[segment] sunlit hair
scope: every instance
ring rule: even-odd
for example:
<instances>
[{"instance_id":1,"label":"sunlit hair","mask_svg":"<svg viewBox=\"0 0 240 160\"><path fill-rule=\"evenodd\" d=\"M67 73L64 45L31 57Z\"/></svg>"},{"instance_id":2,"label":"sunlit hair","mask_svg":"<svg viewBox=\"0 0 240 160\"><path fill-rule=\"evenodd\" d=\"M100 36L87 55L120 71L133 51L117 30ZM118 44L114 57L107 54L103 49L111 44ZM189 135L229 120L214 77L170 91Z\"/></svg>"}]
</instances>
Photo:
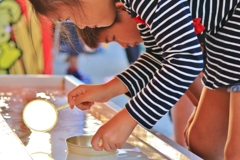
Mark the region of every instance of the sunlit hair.
<instances>
[{"instance_id":1,"label":"sunlit hair","mask_svg":"<svg viewBox=\"0 0 240 160\"><path fill-rule=\"evenodd\" d=\"M116 15L114 22L111 26L99 28L91 28L87 27L83 29L78 28L78 27L76 28L78 33L78 34L83 42L89 47L93 49L94 49L98 47L100 42L99 37L101 33L105 30L109 28L113 25L118 22L120 22L119 14L117 10Z\"/></svg>"},{"instance_id":2,"label":"sunlit hair","mask_svg":"<svg viewBox=\"0 0 240 160\"><path fill-rule=\"evenodd\" d=\"M82 7L80 0L29 0L30 4L31 3L33 10L38 17L39 19L42 23L43 24L46 22L42 21L41 16L42 15L46 17L51 14L59 15L61 12L61 6L66 6L65 9L67 9L70 11L72 11L77 12L81 10L83 15L80 16L85 16L86 16ZM72 41L73 41L67 28L63 27L65 26L60 27L58 21L50 19L52 22L55 29L58 28L59 30L62 34L62 38L65 39L66 42L65 43L74 49L76 49ZM80 15L81 14L76 14L73 16L79 17ZM59 48L60 47L59 45L55 46L55 47ZM62 23L66 23L64 22L59 22Z\"/></svg>"},{"instance_id":3,"label":"sunlit hair","mask_svg":"<svg viewBox=\"0 0 240 160\"><path fill-rule=\"evenodd\" d=\"M76 6L81 8L80 1L78 0L29 0L32 5L33 8L36 13L36 14L40 14L46 16L51 13L57 14L57 13L62 11L59 9L59 5L68 6L70 10L71 9Z\"/></svg>"},{"instance_id":4,"label":"sunlit hair","mask_svg":"<svg viewBox=\"0 0 240 160\"><path fill-rule=\"evenodd\" d=\"M103 27L105 28L91 28L87 27L83 29L77 28L78 35L79 35L81 39L84 43L84 44L93 49L97 48L99 44L99 38L98 38L101 32L107 28Z\"/></svg>"}]
</instances>

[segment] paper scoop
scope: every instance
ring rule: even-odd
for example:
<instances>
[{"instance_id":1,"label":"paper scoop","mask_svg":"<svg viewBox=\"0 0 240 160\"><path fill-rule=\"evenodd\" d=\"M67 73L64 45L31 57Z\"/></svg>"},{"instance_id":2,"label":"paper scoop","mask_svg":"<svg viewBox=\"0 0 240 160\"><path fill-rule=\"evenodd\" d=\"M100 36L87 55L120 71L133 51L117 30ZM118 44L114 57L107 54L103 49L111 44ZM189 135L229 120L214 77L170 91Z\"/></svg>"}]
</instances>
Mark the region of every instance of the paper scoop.
<instances>
[{"instance_id":1,"label":"paper scoop","mask_svg":"<svg viewBox=\"0 0 240 160\"><path fill-rule=\"evenodd\" d=\"M56 125L58 118L58 111L62 109L66 108L70 106L69 104L66 104L57 108L51 103L49 101L41 99L35 99L37 100L30 101L24 108L22 116L23 120L23 121L28 128L32 130L37 131L46 132L52 129Z\"/></svg>"}]
</instances>

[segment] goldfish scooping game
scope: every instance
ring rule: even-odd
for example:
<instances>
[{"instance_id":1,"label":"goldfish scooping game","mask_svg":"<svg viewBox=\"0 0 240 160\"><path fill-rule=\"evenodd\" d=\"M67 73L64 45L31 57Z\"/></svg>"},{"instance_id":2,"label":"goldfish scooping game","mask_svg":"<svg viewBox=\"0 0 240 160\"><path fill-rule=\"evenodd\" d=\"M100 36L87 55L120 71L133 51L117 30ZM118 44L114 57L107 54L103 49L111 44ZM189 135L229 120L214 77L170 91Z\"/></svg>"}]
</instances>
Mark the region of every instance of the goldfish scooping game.
<instances>
[{"instance_id":1,"label":"goldfish scooping game","mask_svg":"<svg viewBox=\"0 0 240 160\"><path fill-rule=\"evenodd\" d=\"M67 106L67 93L82 82L71 76L49 76L45 75L37 76L24 75L20 76L14 75L0 75L0 159L5 160L9 159L40 160L119 160L131 159L138 160L166 160L170 159L179 160L199 160L201 159L163 135L154 131L149 131L140 126L136 127L122 148L112 152L98 152L93 150L90 143L91 137L101 125L111 118L121 108L111 102L94 104L89 111L82 111L76 108L72 110ZM28 111L27 115L24 119L25 107L32 103L33 104ZM39 130L35 130L25 124L29 120L31 125L39 127ZM47 126L48 130L40 130ZM38 114L30 115L37 111Z\"/></svg>"}]
</instances>

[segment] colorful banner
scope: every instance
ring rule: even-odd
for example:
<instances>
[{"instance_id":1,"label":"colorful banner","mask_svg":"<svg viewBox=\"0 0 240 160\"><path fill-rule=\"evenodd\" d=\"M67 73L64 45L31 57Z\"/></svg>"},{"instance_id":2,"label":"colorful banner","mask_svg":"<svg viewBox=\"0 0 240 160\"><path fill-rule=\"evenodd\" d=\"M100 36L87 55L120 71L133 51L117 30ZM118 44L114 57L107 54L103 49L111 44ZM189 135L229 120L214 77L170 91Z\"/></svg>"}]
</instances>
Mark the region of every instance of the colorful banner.
<instances>
[{"instance_id":1,"label":"colorful banner","mask_svg":"<svg viewBox=\"0 0 240 160\"><path fill-rule=\"evenodd\" d=\"M52 74L52 23L46 18L42 17L40 18L36 16L27 0L2 0L0 3L0 67L0 73L17 74Z\"/></svg>"}]
</instances>

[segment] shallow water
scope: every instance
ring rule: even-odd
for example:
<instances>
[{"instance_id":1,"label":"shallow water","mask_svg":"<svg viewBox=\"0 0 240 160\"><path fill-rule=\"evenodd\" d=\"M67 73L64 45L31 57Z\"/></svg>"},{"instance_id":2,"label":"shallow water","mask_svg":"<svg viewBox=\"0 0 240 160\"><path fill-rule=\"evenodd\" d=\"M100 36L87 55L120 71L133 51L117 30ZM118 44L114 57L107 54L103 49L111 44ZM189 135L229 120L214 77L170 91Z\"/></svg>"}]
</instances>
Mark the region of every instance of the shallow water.
<instances>
[{"instance_id":1,"label":"shallow water","mask_svg":"<svg viewBox=\"0 0 240 160\"><path fill-rule=\"evenodd\" d=\"M100 127L102 123L87 112L84 112L76 108L72 110L68 108L58 111L58 120L56 125L51 131L47 132L40 132L32 131L26 127L22 119L22 112L25 105L29 102L37 98L41 98L46 99L56 106L60 106L66 104L67 100L65 91L57 88L37 88L21 87L17 88L5 87L1 87L0 94L0 112L10 126L15 132L20 139L25 145L27 150L33 158L35 160L46 160L50 159L61 160L76 160L81 159L88 160L106 160L110 159L112 160L116 159L121 160L130 159L143 160L148 159L141 151L140 149L131 145L126 143L123 149L118 150L118 154L113 157L106 156L96 157L86 157L69 153L68 153L66 144L65 139L69 137L85 134L94 134L99 127ZM43 115L44 119L49 118Z\"/></svg>"}]
</instances>

